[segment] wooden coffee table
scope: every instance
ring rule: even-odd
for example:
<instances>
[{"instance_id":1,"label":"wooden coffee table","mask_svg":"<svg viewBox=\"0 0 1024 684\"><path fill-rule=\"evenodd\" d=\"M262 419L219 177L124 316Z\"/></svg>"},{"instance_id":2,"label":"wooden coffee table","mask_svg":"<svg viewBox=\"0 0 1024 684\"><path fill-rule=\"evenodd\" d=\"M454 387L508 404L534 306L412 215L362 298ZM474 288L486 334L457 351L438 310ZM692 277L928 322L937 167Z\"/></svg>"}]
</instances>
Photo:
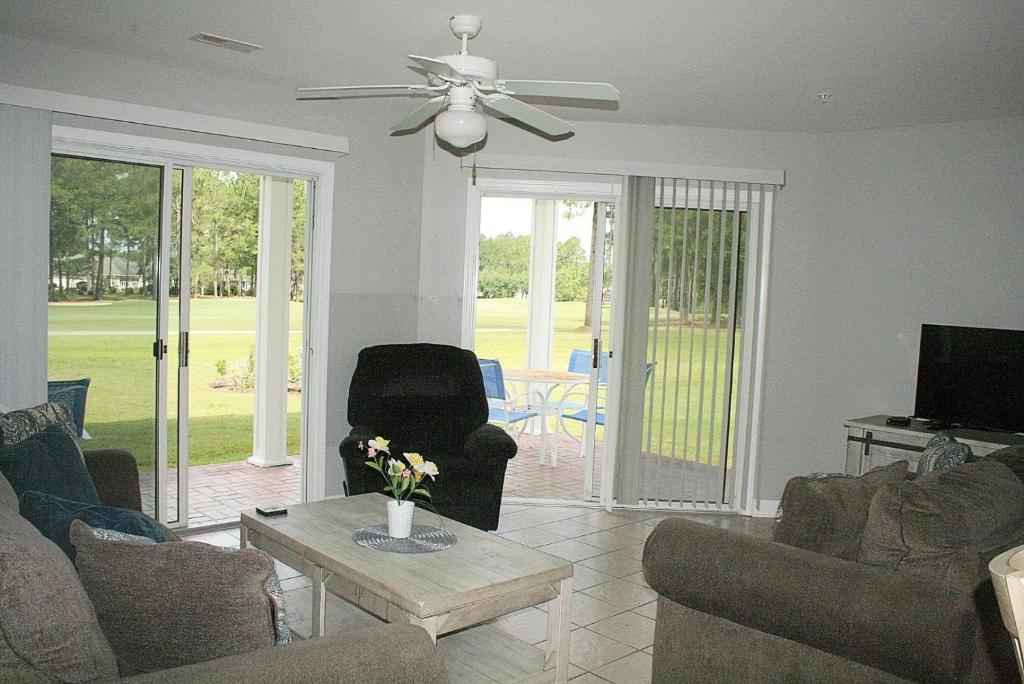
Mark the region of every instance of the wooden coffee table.
<instances>
[{"instance_id":1,"label":"wooden coffee table","mask_svg":"<svg viewBox=\"0 0 1024 684\"><path fill-rule=\"evenodd\" d=\"M312 636L324 635L327 590L389 622L406 621L423 627L435 642L438 636L534 605L549 601L545 669L555 668L555 682L567 681L573 563L445 518L444 527L456 535L459 541L447 550L421 554L395 554L359 546L351 538L359 528L386 522L385 495L366 494L292 506L284 516L265 517L249 511L241 514L240 547L254 546L307 575L312 581ZM437 515L420 509L414 523L439 526Z\"/></svg>"}]
</instances>

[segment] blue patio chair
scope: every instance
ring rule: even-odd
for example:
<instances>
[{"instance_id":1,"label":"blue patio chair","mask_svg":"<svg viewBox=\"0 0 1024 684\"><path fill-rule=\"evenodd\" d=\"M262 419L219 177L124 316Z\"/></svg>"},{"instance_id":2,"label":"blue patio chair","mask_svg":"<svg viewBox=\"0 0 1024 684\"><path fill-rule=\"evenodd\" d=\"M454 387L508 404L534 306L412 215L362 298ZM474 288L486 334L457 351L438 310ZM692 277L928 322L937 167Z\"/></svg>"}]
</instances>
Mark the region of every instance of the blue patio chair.
<instances>
[{"instance_id":1,"label":"blue patio chair","mask_svg":"<svg viewBox=\"0 0 1024 684\"><path fill-rule=\"evenodd\" d=\"M79 438L84 439L91 438L84 428L84 420L87 395L91 379L87 377L76 380L52 381L47 382L47 397L48 401L63 405L69 410L75 425Z\"/></svg>"},{"instance_id":2,"label":"blue patio chair","mask_svg":"<svg viewBox=\"0 0 1024 684\"><path fill-rule=\"evenodd\" d=\"M586 402L570 401L570 397L585 395L589 382L581 382L568 385L554 408L558 414L575 411L586 408ZM572 349L566 371L574 373L589 374L592 369L592 354L590 350L584 349ZM598 375L599 385L606 385L610 358L610 352L603 352ZM558 421L558 427L565 427L562 422Z\"/></svg>"},{"instance_id":3,"label":"blue patio chair","mask_svg":"<svg viewBox=\"0 0 1024 684\"><path fill-rule=\"evenodd\" d=\"M576 439L568 429L565 420L571 420L586 425L589 419L589 410L584 404L583 407L575 410L560 411L558 415L558 421L563 431L572 438ZM595 415L595 425L605 427L605 407L599 404L596 408ZM654 362L650 362L646 364L645 373L645 386L653 371ZM585 443L582 439L581 442L581 448L585 448ZM576 406L577 404L569 406Z\"/></svg>"},{"instance_id":4,"label":"blue patio chair","mask_svg":"<svg viewBox=\"0 0 1024 684\"><path fill-rule=\"evenodd\" d=\"M567 370L569 372L590 374L592 366L592 351L585 349L572 349L570 355ZM599 383L606 384L610 354L609 352L603 352L601 356L601 362L599 370Z\"/></svg>"},{"instance_id":5,"label":"blue patio chair","mask_svg":"<svg viewBox=\"0 0 1024 684\"><path fill-rule=\"evenodd\" d=\"M510 398L505 387L504 378L500 362L495 359L478 359L484 383L485 393L488 401L489 409L488 422L502 425L507 431L511 431L511 427L517 423L522 423L516 436L518 438L526 428L528 420L539 416L538 412L529 410L529 401L524 405L519 405L519 400L536 393L525 392Z\"/></svg>"}]
</instances>

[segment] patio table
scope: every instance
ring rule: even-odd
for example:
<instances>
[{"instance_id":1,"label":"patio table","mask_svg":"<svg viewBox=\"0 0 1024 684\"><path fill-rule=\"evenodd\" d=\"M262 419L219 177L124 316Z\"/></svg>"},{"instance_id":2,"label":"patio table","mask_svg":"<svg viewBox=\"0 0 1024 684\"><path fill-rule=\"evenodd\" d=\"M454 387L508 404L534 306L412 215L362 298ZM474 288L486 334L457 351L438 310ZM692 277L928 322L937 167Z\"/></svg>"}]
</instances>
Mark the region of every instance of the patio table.
<instances>
[{"instance_id":1,"label":"patio table","mask_svg":"<svg viewBox=\"0 0 1024 684\"><path fill-rule=\"evenodd\" d=\"M546 386L544 390L537 393L541 396L540 417L540 427L541 443L539 461L544 466L546 455L552 468L557 465L557 440L549 455L547 449L547 426L550 408L552 404L551 397L556 388L562 385L584 384L588 383L590 378L589 374L547 369L506 369L503 374L506 380Z\"/></svg>"}]
</instances>

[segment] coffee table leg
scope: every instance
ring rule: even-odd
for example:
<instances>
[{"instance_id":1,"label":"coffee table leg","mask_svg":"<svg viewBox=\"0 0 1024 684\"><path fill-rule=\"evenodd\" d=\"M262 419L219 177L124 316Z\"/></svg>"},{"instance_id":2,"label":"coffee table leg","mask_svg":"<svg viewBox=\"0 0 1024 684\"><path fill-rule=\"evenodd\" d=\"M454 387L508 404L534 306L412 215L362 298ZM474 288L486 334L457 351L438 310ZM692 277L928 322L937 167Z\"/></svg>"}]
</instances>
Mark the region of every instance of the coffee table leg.
<instances>
[{"instance_id":1,"label":"coffee table leg","mask_svg":"<svg viewBox=\"0 0 1024 684\"><path fill-rule=\"evenodd\" d=\"M550 602L548 608L548 618L547 639L545 647L545 670L555 667L555 683L567 682L568 662L570 639L570 624L572 589L572 577L562 580L559 584L557 597Z\"/></svg>"},{"instance_id":2,"label":"coffee table leg","mask_svg":"<svg viewBox=\"0 0 1024 684\"><path fill-rule=\"evenodd\" d=\"M240 525L239 530L239 548L243 550L248 548L248 528L243 525Z\"/></svg>"},{"instance_id":3,"label":"coffee table leg","mask_svg":"<svg viewBox=\"0 0 1024 684\"><path fill-rule=\"evenodd\" d=\"M437 616L422 619L414 617L410 615L408 619L411 624L419 626L426 630L432 641L436 644L437 640L438 620Z\"/></svg>"},{"instance_id":4,"label":"coffee table leg","mask_svg":"<svg viewBox=\"0 0 1024 684\"><path fill-rule=\"evenodd\" d=\"M312 600L311 637L320 637L324 635L326 626L326 603L325 572L323 568L314 565L312 568Z\"/></svg>"}]
</instances>

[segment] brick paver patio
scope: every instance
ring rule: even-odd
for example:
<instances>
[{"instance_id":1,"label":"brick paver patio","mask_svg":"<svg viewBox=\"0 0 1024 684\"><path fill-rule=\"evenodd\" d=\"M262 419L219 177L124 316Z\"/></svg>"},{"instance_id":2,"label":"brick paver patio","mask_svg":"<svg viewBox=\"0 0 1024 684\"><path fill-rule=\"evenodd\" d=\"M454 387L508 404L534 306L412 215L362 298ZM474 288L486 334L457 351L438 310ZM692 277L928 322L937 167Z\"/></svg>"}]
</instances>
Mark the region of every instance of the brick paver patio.
<instances>
[{"instance_id":1,"label":"brick paver patio","mask_svg":"<svg viewBox=\"0 0 1024 684\"><path fill-rule=\"evenodd\" d=\"M190 467L189 476L190 502L188 526L192 528L237 521L240 512L261 505L290 505L299 502L301 467L299 459L295 457L291 465L263 468L252 465L242 460L230 463ZM558 443L557 467L539 464L540 438L534 435L522 435L517 456L509 462L505 478L504 497L578 500L582 498L584 469L579 443L563 435L549 436L548 444ZM144 510L151 512L153 508L153 472L140 473ZM604 445L599 443L594 490L598 493L600 484L600 456ZM170 496L170 511L176 511L176 495ZM173 483L177 473L171 469L168 479Z\"/></svg>"}]
</instances>

